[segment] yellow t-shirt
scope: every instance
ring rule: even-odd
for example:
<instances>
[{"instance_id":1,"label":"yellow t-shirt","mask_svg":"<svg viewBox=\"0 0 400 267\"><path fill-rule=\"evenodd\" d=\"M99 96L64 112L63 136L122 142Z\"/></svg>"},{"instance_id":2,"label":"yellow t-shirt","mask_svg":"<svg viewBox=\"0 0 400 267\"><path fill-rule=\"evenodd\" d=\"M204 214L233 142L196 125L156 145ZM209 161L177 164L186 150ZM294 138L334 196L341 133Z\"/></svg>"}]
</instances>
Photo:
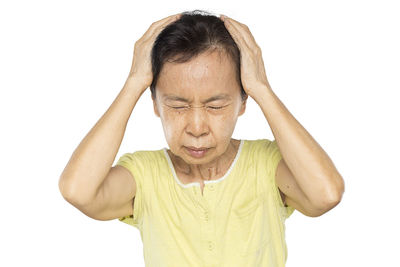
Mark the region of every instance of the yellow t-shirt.
<instances>
[{"instance_id":1,"label":"yellow t-shirt","mask_svg":"<svg viewBox=\"0 0 400 267\"><path fill-rule=\"evenodd\" d=\"M119 158L117 164L126 167L132 174L137 185L132 214L118 219L123 222L131 225L139 229L143 245L143 253L146 267L204 267L208 266L247 267L284 267L287 259L287 250L285 238L285 221L294 211L294 207L284 206L274 179L277 166L282 157L275 140L259 139L257 140L241 140L238 152L227 173L222 177L216 180L204 181L204 190L202 196L199 182L184 184L177 177L166 148L152 151L137 151L133 153L126 153Z\"/></svg>"}]
</instances>

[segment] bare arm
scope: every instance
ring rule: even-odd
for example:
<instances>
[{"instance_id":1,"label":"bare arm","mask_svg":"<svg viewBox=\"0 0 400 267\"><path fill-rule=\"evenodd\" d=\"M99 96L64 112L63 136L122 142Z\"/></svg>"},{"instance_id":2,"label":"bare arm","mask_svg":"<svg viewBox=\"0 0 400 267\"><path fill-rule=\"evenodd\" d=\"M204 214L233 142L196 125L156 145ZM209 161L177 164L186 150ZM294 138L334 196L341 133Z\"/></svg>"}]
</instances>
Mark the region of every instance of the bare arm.
<instances>
[{"instance_id":1,"label":"bare arm","mask_svg":"<svg viewBox=\"0 0 400 267\"><path fill-rule=\"evenodd\" d=\"M132 205L136 190L136 183L130 172L122 166L112 166L122 141L129 118L139 98L151 83L153 79L152 75L150 54L155 39L163 28L168 24L177 19L180 15L173 15L153 23L141 38L135 44L134 54L131 69L125 85L109 108L84 138L75 150L61 175L59 182L59 189L65 199L84 213L93 218L101 220L106 220L132 214Z\"/></svg>"},{"instance_id":2,"label":"bare arm","mask_svg":"<svg viewBox=\"0 0 400 267\"><path fill-rule=\"evenodd\" d=\"M250 31L248 26L226 16L222 16L225 25L238 45L241 52L241 76L244 89L257 103L261 108L269 124L283 158L278 165L275 178L280 191L285 195L285 202L290 206L294 207L306 215L314 217L319 216L331 209L340 202L345 189L344 181L331 159L323 149L306 130L294 117L275 94L270 85L266 76L261 50Z\"/></svg>"},{"instance_id":3,"label":"bare arm","mask_svg":"<svg viewBox=\"0 0 400 267\"><path fill-rule=\"evenodd\" d=\"M123 88L118 95L109 108L84 138L73 153L68 163L62 173L59 182L59 187L62 194L71 204L84 205L93 200L97 194L98 190L109 172L118 151L123 138L128 120L136 104L142 93L143 86L132 78L128 78Z\"/></svg>"}]
</instances>

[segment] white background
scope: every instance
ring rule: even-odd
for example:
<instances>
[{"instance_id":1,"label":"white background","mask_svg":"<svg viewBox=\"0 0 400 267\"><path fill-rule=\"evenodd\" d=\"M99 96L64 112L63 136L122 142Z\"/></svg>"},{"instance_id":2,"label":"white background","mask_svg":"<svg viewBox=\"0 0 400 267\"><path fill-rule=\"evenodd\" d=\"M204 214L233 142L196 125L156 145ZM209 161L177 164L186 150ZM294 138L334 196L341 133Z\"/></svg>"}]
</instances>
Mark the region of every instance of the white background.
<instances>
[{"instance_id":1,"label":"white background","mask_svg":"<svg viewBox=\"0 0 400 267\"><path fill-rule=\"evenodd\" d=\"M123 86L131 65L134 44L154 21L179 12L196 9L225 14L249 26L262 51L268 78L274 91L288 109L326 151L345 180L345 195L337 207L320 217L312 218L295 211L286 222L288 253L287 267L304 266L400 266L398 257L399 243L398 194L399 186L399 134L400 44L399 37L400 13L396 1L262 1L238 1L185 1L113 1L2 1L0 5L0 74L1 158L2 166L0 190L1 219L0 238L1 251L0 266L144 266L141 238L138 230L117 220L97 221L88 217L64 200L58 189L58 179L75 148L111 104ZM167 147L159 118L154 115L151 103L150 91L146 90L134 109L116 160L124 153L144 149L149 150ZM246 113L238 119L233 138L244 139L274 138L269 125L255 101L249 97Z\"/></svg>"}]
</instances>

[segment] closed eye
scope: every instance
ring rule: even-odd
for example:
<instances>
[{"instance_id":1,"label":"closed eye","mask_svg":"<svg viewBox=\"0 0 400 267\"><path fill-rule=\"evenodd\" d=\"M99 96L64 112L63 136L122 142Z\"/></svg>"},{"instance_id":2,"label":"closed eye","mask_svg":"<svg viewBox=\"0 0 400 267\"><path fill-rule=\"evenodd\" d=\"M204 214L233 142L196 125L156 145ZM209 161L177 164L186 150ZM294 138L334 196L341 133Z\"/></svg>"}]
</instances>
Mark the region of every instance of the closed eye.
<instances>
[{"instance_id":1,"label":"closed eye","mask_svg":"<svg viewBox=\"0 0 400 267\"><path fill-rule=\"evenodd\" d=\"M221 109L227 106L209 106L207 107L215 110ZM177 110L182 109L189 108L191 107L185 106L182 106L178 107L170 107Z\"/></svg>"}]
</instances>

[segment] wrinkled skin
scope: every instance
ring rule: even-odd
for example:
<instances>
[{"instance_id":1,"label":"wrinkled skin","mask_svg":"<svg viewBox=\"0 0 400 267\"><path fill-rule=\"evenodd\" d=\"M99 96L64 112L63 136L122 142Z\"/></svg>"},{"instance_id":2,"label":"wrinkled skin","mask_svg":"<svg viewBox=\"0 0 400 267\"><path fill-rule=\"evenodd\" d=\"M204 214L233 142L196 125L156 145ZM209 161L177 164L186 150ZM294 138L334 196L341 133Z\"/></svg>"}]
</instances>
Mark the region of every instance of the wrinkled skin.
<instances>
[{"instance_id":1,"label":"wrinkled skin","mask_svg":"<svg viewBox=\"0 0 400 267\"><path fill-rule=\"evenodd\" d=\"M223 52L217 49L208 51L185 63L175 63L167 62L163 67L156 85L156 97L153 101L155 114L161 119L165 137L170 149L168 151L176 171L180 173L181 180L188 182L216 179L223 176L231 164L237 152L239 145L239 141L231 138L238 118L245 110L247 98L242 101L240 93L240 87L237 80L233 61ZM203 158L193 158L184 146L192 146L197 148L204 147L210 148ZM212 101L208 103L203 103L206 99L219 94L227 94L226 98ZM187 99L188 102L164 99L166 95L175 95ZM212 109L214 108L223 107L220 109Z\"/></svg>"}]
</instances>

